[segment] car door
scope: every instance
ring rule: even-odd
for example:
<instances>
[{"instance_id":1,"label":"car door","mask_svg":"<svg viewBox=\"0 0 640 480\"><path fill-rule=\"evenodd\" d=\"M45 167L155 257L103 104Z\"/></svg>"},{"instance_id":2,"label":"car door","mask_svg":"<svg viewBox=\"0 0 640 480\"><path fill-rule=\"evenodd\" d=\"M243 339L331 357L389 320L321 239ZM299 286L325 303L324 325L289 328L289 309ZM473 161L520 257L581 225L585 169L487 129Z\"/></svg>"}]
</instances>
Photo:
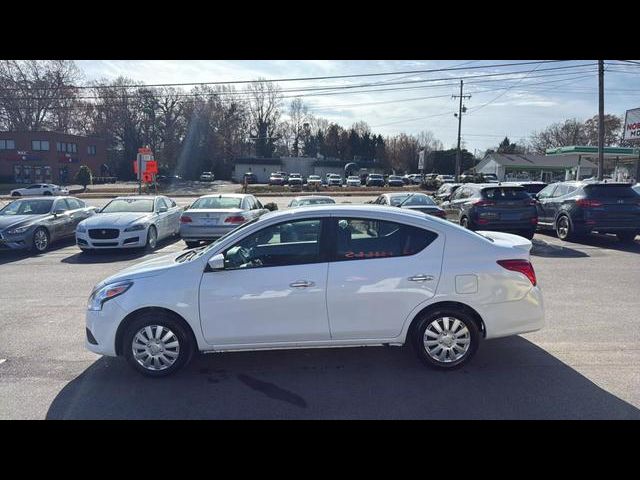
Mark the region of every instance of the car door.
<instances>
[{"instance_id":1,"label":"car door","mask_svg":"<svg viewBox=\"0 0 640 480\"><path fill-rule=\"evenodd\" d=\"M464 202L470 193L466 187L459 187L451 196L448 201L443 202L442 207L445 210L447 218L452 221L458 222L460 217L460 213L461 203Z\"/></svg>"},{"instance_id":2,"label":"car door","mask_svg":"<svg viewBox=\"0 0 640 480\"><path fill-rule=\"evenodd\" d=\"M554 222L554 209L553 205L555 192L557 190L558 184L553 184L546 187L538 193L537 198L536 206L538 214L538 219L539 223L544 223L546 224Z\"/></svg>"},{"instance_id":3,"label":"car door","mask_svg":"<svg viewBox=\"0 0 640 480\"><path fill-rule=\"evenodd\" d=\"M175 201L167 197L162 197L164 200L168 208L167 215L167 235L171 235L175 233L179 232L180 218L183 209L177 205Z\"/></svg>"},{"instance_id":4,"label":"car door","mask_svg":"<svg viewBox=\"0 0 640 480\"><path fill-rule=\"evenodd\" d=\"M89 217L89 212L84 203L74 198L70 197L65 199L65 200L70 210L67 213L69 217L69 229L65 231L65 235L74 235L77 225L83 220Z\"/></svg>"},{"instance_id":5,"label":"car door","mask_svg":"<svg viewBox=\"0 0 640 480\"><path fill-rule=\"evenodd\" d=\"M326 220L312 217L270 225L249 234L224 251L225 270L204 272L200 286L199 302L202 331L207 342L214 345L280 344L294 342L324 341L330 338L326 306L326 293L328 264L325 249L321 244L321 238L326 232Z\"/></svg>"},{"instance_id":6,"label":"car door","mask_svg":"<svg viewBox=\"0 0 640 480\"><path fill-rule=\"evenodd\" d=\"M67 199L59 199L54 202L52 209L54 213L51 218L50 223L50 231L52 234L52 240L72 235L75 230L70 214L70 208L66 200Z\"/></svg>"},{"instance_id":7,"label":"car door","mask_svg":"<svg viewBox=\"0 0 640 480\"><path fill-rule=\"evenodd\" d=\"M440 276L445 237L441 232L390 221L382 221L372 217L340 217L335 219L333 226L336 240L332 243L335 247L331 254L332 260L329 264L327 286L327 305L332 340L394 338L400 334L405 321L415 308L435 295Z\"/></svg>"}]
</instances>

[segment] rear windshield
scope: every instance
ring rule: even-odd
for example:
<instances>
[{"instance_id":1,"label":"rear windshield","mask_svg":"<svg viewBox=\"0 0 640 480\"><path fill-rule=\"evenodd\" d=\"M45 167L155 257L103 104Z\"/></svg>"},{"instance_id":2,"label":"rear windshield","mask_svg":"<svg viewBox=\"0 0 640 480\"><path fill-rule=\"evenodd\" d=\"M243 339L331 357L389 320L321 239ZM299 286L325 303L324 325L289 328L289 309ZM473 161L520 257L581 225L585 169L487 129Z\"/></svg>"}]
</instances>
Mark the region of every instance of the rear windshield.
<instances>
[{"instance_id":1,"label":"rear windshield","mask_svg":"<svg viewBox=\"0 0 640 480\"><path fill-rule=\"evenodd\" d=\"M312 199L302 199L298 201L298 205L301 206L307 205L328 204L334 204L335 202L333 199L329 198L314 198Z\"/></svg>"},{"instance_id":2,"label":"rear windshield","mask_svg":"<svg viewBox=\"0 0 640 480\"><path fill-rule=\"evenodd\" d=\"M606 198L632 198L638 196L638 195L630 185L615 185L611 184L605 185L589 185L585 187L585 192L589 197Z\"/></svg>"},{"instance_id":3,"label":"rear windshield","mask_svg":"<svg viewBox=\"0 0 640 480\"><path fill-rule=\"evenodd\" d=\"M529 193L534 194L539 192L548 185L544 184L526 184L522 187Z\"/></svg>"},{"instance_id":4,"label":"rear windshield","mask_svg":"<svg viewBox=\"0 0 640 480\"><path fill-rule=\"evenodd\" d=\"M221 209L240 208L241 198L235 197L208 197L197 199L189 209Z\"/></svg>"},{"instance_id":5,"label":"rear windshield","mask_svg":"<svg viewBox=\"0 0 640 480\"><path fill-rule=\"evenodd\" d=\"M396 206L400 205L407 206L432 206L436 203L428 196L423 194L417 194L411 195L395 196L391 197L390 201L392 206Z\"/></svg>"},{"instance_id":6,"label":"rear windshield","mask_svg":"<svg viewBox=\"0 0 640 480\"><path fill-rule=\"evenodd\" d=\"M503 201L514 200L523 200L529 198L528 194L523 188L519 187L497 187L493 188L488 188L483 190L483 196L488 199L498 201L505 200Z\"/></svg>"}]
</instances>

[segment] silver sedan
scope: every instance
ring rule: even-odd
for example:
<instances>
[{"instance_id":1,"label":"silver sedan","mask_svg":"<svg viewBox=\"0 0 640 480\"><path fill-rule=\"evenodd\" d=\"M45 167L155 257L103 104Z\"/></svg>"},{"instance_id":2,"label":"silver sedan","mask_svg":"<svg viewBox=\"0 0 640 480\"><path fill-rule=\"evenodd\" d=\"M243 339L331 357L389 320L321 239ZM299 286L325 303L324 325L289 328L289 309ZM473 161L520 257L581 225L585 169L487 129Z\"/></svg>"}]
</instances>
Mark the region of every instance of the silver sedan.
<instances>
[{"instance_id":1,"label":"silver sedan","mask_svg":"<svg viewBox=\"0 0 640 480\"><path fill-rule=\"evenodd\" d=\"M222 236L244 223L254 219L268 212L253 195L245 194L218 194L214 195L206 195L199 198L184 211L180 219L180 236L190 248L197 247L201 241L210 241Z\"/></svg>"}]
</instances>

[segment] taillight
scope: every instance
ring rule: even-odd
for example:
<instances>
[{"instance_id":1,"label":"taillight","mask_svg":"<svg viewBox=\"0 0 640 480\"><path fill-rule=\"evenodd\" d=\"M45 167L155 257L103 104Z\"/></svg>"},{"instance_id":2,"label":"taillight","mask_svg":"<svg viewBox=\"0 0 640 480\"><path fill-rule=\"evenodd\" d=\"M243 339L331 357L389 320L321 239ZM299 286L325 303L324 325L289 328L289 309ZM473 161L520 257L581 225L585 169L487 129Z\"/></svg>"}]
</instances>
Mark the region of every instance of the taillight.
<instances>
[{"instance_id":1,"label":"taillight","mask_svg":"<svg viewBox=\"0 0 640 480\"><path fill-rule=\"evenodd\" d=\"M601 207L603 205L601 201L590 199L580 199L576 200L576 205L585 208Z\"/></svg>"},{"instance_id":2,"label":"taillight","mask_svg":"<svg viewBox=\"0 0 640 480\"><path fill-rule=\"evenodd\" d=\"M227 223L238 224L243 223L247 220L242 216L229 216L231 217L227 217L224 222Z\"/></svg>"},{"instance_id":3,"label":"taillight","mask_svg":"<svg viewBox=\"0 0 640 480\"><path fill-rule=\"evenodd\" d=\"M491 206L495 205L495 202L486 200L478 200L474 202L473 201L473 205L479 207L487 206Z\"/></svg>"},{"instance_id":4,"label":"taillight","mask_svg":"<svg viewBox=\"0 0 640 480\"><path fill-rule=\"evenodd\" d=\"M511 260L498 260L497 263L507 270L514 271L524 274L531 282L534 287L537 283L535 272L532 265L529 261L525 260L517 259Z\"/></svg>"},{"instance_id":5,"label":"taillight","mask_svg":"<svg viewBox=\"0 0 640 480\"><path fill-rule=\"evenodd\" d=\"M187 216L181 216L180 219L180 223L191 223L192 221L191 217Z\"/></svg>"}]
</instances>

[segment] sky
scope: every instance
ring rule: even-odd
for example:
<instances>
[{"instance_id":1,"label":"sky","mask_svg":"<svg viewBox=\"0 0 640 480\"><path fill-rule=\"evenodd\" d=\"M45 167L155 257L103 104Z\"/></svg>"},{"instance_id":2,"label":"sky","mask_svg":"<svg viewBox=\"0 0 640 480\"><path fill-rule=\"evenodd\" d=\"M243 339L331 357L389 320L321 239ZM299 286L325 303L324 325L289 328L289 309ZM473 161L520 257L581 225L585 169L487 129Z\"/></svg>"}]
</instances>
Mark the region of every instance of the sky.
<instances>
[{"instance_id":1,"label":"sky","mask_svg":"<svg viewBox=\"0 0 640 480\"><path fill-rule=\"evenodd\" d=\"M519 143L553 123L573 118L583 121L598 113L598 89L597 62L587 60L565 61L510 66L505 64L532 62L536 60L364 60L360 61L330 60L84 60L76 62L82 71L86 81L124 77L150 84L242 81L261 78L269 80L290 78L387 73L394 75L284 82L278 83L284 91L283 112L295 96L300 96L311 113L348 128L357 121L366 121L373 132L386 136L400 133L415 134L428 129L448 148L456 146L458 121L454 114L458 109L458 100L451 97L460 93L459 81L462 76L465 83L464 94L472 97L463 101L468 111L462 116L462 142L468 150L479 154L488 148L494 147L506 136ZM640 107L640 64L605 61L605 113L624 115L626 110ZM351 87L338 90L300 92L302 88L327 88L332 87ZM405 73L409 71L458 68L453 71Z\"/></svg>"}]
</instances>

